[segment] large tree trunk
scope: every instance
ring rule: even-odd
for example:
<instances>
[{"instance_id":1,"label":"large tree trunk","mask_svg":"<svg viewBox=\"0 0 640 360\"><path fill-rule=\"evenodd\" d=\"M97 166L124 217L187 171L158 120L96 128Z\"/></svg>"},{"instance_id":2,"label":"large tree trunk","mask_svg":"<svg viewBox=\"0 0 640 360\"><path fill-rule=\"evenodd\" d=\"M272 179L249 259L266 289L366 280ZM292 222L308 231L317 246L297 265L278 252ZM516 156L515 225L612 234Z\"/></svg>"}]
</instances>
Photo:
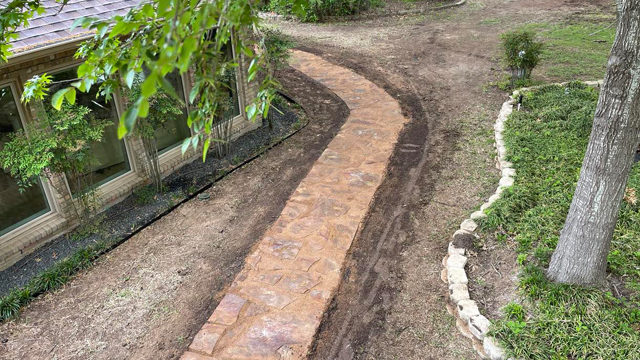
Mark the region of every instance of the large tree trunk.
<instances>
[{"instance_id":1,"label":"large tree trunk","mask_svg":"<svg viewBox=\"0 0 640 360\"><path fill-rule=\"evenodd\" d=\"M595 285L603 283L606 275L607 256L629 174L640 137L640 0L623 0L618 2L618 29L609 60L606 75L599 99L592 130L577 186L566 221L557 246L553 254L547 276L552 280L558 282L585 285Z\"/></svg>"}]
</instances>

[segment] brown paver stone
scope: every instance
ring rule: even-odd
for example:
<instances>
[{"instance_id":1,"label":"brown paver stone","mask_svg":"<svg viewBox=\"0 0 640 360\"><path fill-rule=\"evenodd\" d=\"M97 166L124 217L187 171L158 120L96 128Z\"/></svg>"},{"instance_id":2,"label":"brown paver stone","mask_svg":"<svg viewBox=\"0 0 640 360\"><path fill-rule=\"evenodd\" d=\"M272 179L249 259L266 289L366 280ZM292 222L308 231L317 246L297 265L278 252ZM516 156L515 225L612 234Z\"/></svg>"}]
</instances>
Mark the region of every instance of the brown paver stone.
<instances>
[{"instance_id":1,"label":"brown paver stone","mask_svg":"<svg viewBox=\"0 0 640 360\"><path fill-rule=\"evenodd\" d=\"M340 280L340 269L377 188L383 180L388 162L400 132L406 122L396 101L379 87L352 71L325 61L319 57L302 51L294 51L291 65L326 86L343 100L351 110L350 116L298 187L274 224L264 235L255 249L246 259L245 265L208 321L194 339L183 360L220 359L299 359L305 357L328 303Z\"/></svg>"},{"instance_id":2,"label":"brown paver stone","mask_svg":"<svg viewBox=\"0 0 640 360\"><path fill-rule=\"evenodd\" d=\"M224 325L229 325L233 324L236 320L242 308L246 302L246 299L230 293L227 293L224 297L220 302L214 312L211 316L208 321L212 323Z\"/></svg>"},{"instance_id":3,"label":"brown paver stone","mask_svg":"<svg viewBox=\"0 0 640 360\"><path fill-rule=\"evenodd\" d=\"M202 328L196 335L189 348L190 351L202 353L211 354L217 342L225 331L225 326L215 324L211 324L207 323Z\"/></svg>"}]
</instances>

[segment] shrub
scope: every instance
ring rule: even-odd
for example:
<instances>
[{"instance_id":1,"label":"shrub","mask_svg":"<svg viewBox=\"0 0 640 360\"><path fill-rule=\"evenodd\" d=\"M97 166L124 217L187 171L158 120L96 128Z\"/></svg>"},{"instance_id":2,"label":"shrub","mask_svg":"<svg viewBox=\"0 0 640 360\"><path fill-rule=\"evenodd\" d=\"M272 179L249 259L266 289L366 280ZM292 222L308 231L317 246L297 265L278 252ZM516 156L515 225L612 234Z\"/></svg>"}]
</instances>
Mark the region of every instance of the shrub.
<instances>
[{"instance_id":1,"label":"shrub","mask_svg":"<svg viewBox=\"0 0 640 360\"><path fill-rule=\"evenodd\" d=\"M46 177L59 194L67 193L77 200L71 202L77 217L83 222L91 217L97 206L97 200L91 179L92 174L89 170L93 160L91 143L102 141L104 129L109 125L106 121L96 119L92 114L90 109L81 105L65 103L59 112L49 107L45 109L39 109L38 122L27 124L27 131L19 130L9 135L9 139L0 151L0 167L4 168L17 182L21 191L36 184L39 177ZM61 185L52 178L59 174L66 174L69 182L73 182L81 192L73 195L69 187Z\"/></svg>"},{"instance_id":2,"label":"shrub","mask_svg":"<svg viewBox=\"0 0 640 360\"><path fill-rule=\"evenodd\" d=\"M328 17L335 16L343 16L354 15L381 4L380 0L310 0L309 5L305 7L305 14L300 20L311 22L321 21ZM271 0L263 7L267 10L286 15L292 15L293 0Z\"/></svg>"},{"instance_id":3,"label":"shrub","mask_svg":"<svg viewBox=\"0 0 640 360\"><path fill-rule=\"evenodd\" d=\"M502 43L504 50L504 56L506 64L512 72L512 81L529 79L532 71L539 62L543 47L543 43L535 39L535 33L528 31L519 30L505 33L501 35Z\"/></svg>"}]
</instances>

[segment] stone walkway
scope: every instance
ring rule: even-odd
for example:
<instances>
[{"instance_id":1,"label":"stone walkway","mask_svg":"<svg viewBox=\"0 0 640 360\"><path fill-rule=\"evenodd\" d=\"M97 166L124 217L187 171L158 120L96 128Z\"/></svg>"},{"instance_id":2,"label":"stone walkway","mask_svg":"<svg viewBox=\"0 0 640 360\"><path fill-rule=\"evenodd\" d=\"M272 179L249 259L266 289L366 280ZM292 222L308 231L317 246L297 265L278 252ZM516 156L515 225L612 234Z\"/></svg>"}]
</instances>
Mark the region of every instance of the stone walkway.
<instances>
[{"instance_id":1,"label":"stone walkway","mask_svg":"<svg viewBox=\"0 0 640 360\"><path fill-rule=\"evenodd\" d=\"M345 68L331 64L314 55L294 50L291 62L292 66L326 86L345 101L350 110L349 117L286 204L280 216L262 238L247 258L244 266L211 316L194 339L186 353L182 356L182 360L227 359L297 359L305 357L329 302L340 281L342 264L377 188L383 180L387 165L400 131L407 120L402 116L399 104L383 90L363 77Z\"/></svg>"}]
</instances>

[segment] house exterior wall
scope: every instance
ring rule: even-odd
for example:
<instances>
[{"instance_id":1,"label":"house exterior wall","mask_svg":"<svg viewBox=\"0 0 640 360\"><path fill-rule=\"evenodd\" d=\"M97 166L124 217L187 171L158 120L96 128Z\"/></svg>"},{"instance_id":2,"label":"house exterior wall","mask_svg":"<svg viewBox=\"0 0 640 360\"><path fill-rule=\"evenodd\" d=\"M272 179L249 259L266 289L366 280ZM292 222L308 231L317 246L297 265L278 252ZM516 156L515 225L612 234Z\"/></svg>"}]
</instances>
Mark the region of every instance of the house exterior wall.
<instances>
[{"instance_id":1,"label":"house exterior wall","mask_svg":"<svg viewBox=\"0 0 640 360\"><path fill-rule=\"evenodd\" d=\"M55 191L67 187L65 175L53 175L50 182L46 179L41 179L51 211L27 223L0 236L0 270L5 269L54 238L73 229L77 224L73 214L72 200L67 191ZM71 66L82 62L73 58L75 46L67 46L56 49L48 49L13 59L0 67L0 85L10 84L16 90L18 97L22 94L24 82L34 75ZM126 136L125 141L131 170L98 187L97 192L101 207L106 208L122 200L129 195L137 188L149 183L142 140L133 136ZM256 96L257 85L247 85L242 74L237 75L238 92L241 114L233 119L232 132L232 139L261 126L261 119L253 122L248 120L244 111L245 104ZM200 152L191 150L182 156L180 145L162 153L159 157L161 171L165 177L200 156ZM24 124L38 120L34 105L15 104L22 109ZM185 94L188 94L193 84L189 71L183 78ZM126 106L120 96L114 97L119 114L122 114Z\"/></svg>"}]
</instances>

